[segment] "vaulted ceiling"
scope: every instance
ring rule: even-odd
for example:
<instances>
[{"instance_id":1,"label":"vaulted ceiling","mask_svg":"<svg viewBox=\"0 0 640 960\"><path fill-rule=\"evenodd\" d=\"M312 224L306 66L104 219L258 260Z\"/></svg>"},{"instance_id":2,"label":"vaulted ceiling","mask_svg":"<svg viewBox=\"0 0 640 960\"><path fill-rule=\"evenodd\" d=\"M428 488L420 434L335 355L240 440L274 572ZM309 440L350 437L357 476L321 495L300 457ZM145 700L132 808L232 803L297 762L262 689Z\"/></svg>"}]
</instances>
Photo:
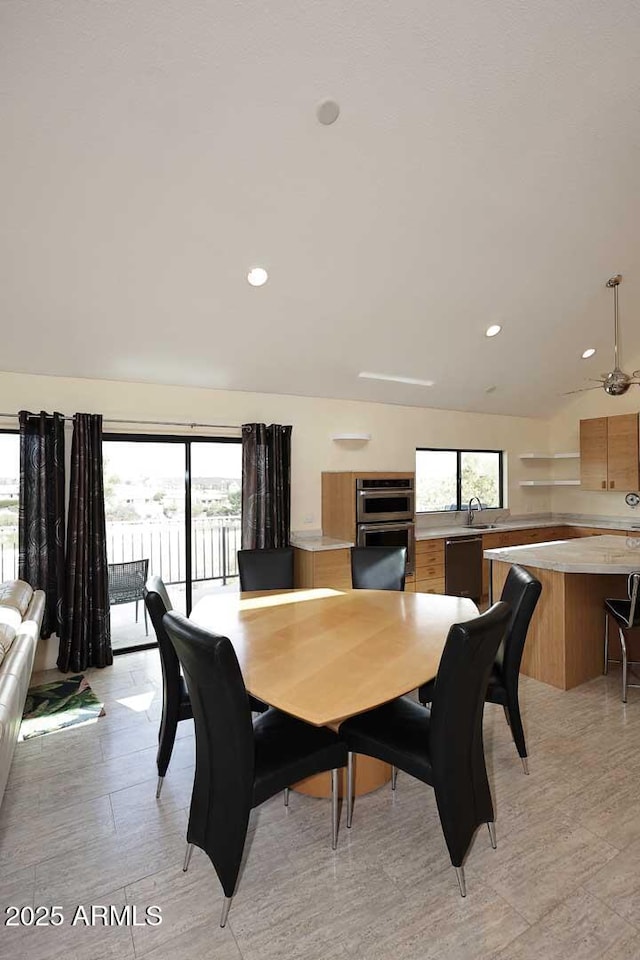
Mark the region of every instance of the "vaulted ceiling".
<instances>
[{"instance_id":1,"label":"vaulted ceiling","mask_svg":"<svg viewBox=\"0 0 640 960\"><path fill-rule=\"evenodd\" d=\"M546 415L563 403L562 393L612 367L612 299L605 280L620 271L622 367L640 366L640 5L624 0L427 0L137 0L34 2L4 0L0 7L0 177L4 194L0 224L2 343L0 369L390 402L477 411ZM433 388L358 379L360 370L434 380ZM340 117L330 126L319 124L315 109L327 98L340 104ZM255 264L270 271L267 285L253 289L245 277ZM492 322L504 328L492 341L483 334ZM589 345L598 351L591 361L579 357Z\"/></svg>"}]
</instances>

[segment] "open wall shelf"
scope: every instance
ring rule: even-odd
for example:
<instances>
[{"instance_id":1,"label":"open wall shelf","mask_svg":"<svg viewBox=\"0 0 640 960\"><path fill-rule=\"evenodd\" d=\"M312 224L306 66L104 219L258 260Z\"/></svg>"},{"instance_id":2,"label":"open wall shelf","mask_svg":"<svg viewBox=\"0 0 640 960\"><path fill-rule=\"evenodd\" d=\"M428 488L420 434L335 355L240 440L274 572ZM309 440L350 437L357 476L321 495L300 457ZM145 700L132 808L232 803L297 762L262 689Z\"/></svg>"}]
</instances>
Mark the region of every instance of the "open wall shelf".
<instances>
[{"instance_id":1,"label":"open wall shelf","mask_svg":"<svg viewBox=\"0 0 640 960\"><path fill-rule=\"evenodd\" d=\"M520 454L519 458L522 460L544 460L567 459L580 459L580 452L559 452L557 453L526 453Z\"/></svg>"},{"instance_id":2,"label":"open wall shelf","mask_svg":"<svg viewBox=\"0 0 640 960\"><path fill-rule=\"evenodd\" d=\"M520 481L519 486L548 486L557 485L561 486L576 485L580 485L580 479L542 479L538 480L528 480Z\"/></svg>"}]
</instances>

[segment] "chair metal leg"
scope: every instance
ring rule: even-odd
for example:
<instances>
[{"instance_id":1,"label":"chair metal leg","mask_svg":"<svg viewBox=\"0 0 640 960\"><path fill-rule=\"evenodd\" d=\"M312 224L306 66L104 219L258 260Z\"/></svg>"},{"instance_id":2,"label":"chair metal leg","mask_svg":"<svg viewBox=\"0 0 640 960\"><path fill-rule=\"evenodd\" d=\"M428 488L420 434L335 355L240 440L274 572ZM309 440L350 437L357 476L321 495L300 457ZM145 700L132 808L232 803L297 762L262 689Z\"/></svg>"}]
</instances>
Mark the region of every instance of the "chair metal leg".
<instances>
[{"instance_id":1,"label":"chair metal leg","mask_svg":"<svg viewBox=\"0 0 640 960\"><path fill-rule=\"evenodd\" d=\"M138 621L138 612L139 602L137 599L135 602L135 622L137 625Z\"/></svg>"},{"instance_id":2,"label":"chair metal leg","mask_svg":"<svg viewBox=\"0 0 640 960\"><path fill-rule=\"evenodd\" d=\"M183 872L187 872L193 850L193 844L189 843L188 842L183 865Z\"/></svg>"},{"instance_id":3,"label":"chair metal leg","mask_svg":"<svg viewBox=\"0 0 640 960\"><path fill-rule=\"evenodd\" d=\"M461 896L466 898L466 886L464 872L464 867L455 867L456 874L459 886Z\"/></svg>"},{"instance_id":4,"label":"chair metal leg","mask_svg":"<svg viewBox=\"0 0 640 960\"><path fill-rule=\"evenodd\" d=\"M622 702L627 703L627 653L625 637L622 628L619 628L619 632L622 655Z\"/></svg>"},{"instance_id":5,"label":"chair metal leg","mask_svg":"<svg viewBox=\"0 0 640 960\"><path fill-rule=\"evenodd\" d=\"M350 750L348 754L347 777L347 828L351 828L352 823L353 811L353 754Z\"/></svg>"},{"instance_id":6,"label":"chair metal leg","mask_svg":"<svg viewBox=\"0 0 640 960\"><path fill-rule=\"evenodd\" d=\"M158 779L156 793L156 798L157 800L160 796L164 780L164 776L159 776Z\"/></svg>"},{"instance_id":7,"label":"chair metal leg","mask_svg":"<svg viewBox=\"0 0 640 960\"><path fill-rule=\"evenodd\" d=\"M604 667L603 672L606 676L608 672L608 667L609 629L609 618L608 613L609 612L605 611L605 620L604 643Z\"/></svg>"},{"instance_id":8,"label":"chair metal leg","mask_svg":"<svg viewBox=\"0 0 640 960\"><path fill-rule=\"evenodd\" d=\"M523 766L524 772L527 775L529 775L528 761L528 757L521 757L521 761Z\"/></svg>"},{"instance_id":9,"label":"chair metal leg","mask_svg":"<svg viewBox=\"0 0 640 960\"><path fill-rule=\"evenodd\" d=\"M232 897L225 897L224 899L220 922L220 927L225 927L227 920L232 900Z\"/></svg>"},{"instance_id":10,"label":"chair metal leg","mask_svg":"<svg viewBox=\"0 0 640 960\"><path fill-rule=\"evenodd\" d=\"M398 770L396 766L392 766L391 788L394 792L396 789L397 778Z\"/></svg>"},{"instance_id":11,"label":"chair metal leg","mask_svg":"<svg viewBox=\"0 0 640 960\"><path fill-rule=\"evenodd\" d=\"M144 604L143 607L144 614L145 628L145 635L148 636L149 634L148 625L148 621L146 604Z\"/></svg>"},{"instance_id":12,"label":"chair metal leg","mask_svg":"<svg viewBox=\"0 0 640 960\"><path fill-rule=\"evenodd\" d=\"M334 851L337 847L338 827L338 817L339 813L338 798L338 770L334 768L331 773L332 805L332 848Z\"/></svg>"},{"instance_id":13,"label":"chair metal leg","mask_svg":"<svg viewBox=\"0 0 640 960\"><path fill-rule=\"evenodd\" d=\"M284 798L284 806L288 808L289 802L289 787L285 787L283 794Z\"/></svg>"},{"instance_id":14,"label":"chair metal leg","mask_svg":"<svg viewBox=\"0 0 640 960\"><path fill-rule=\"evenodd\" d=\"M493 849L497 849L497 843L495 827L495 822L489 821L487 825L490 837L491 845Z\"/></svg>"}]
</instances>

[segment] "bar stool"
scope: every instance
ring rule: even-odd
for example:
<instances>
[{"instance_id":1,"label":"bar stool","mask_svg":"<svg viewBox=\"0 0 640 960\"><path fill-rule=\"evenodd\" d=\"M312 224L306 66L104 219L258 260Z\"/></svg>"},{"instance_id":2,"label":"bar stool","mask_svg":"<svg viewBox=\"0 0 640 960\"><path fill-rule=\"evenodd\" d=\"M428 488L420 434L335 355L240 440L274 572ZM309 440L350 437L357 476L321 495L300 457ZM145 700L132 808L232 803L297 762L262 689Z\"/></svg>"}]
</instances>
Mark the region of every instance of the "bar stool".
<instances>
[{"instance_id":1,"label":"bar stool","mask_svg":"<svg viewBox=\"0 0 640 960\"><path fill-rule=\"evenodd\" d=\"M608 674L608 666L609 662L622 663L622 702L627 702L627 687L640 687L640 684L628 683L628 666L640 665L640 661L627 660L626 631L640 628L640 604L639 600L640 576L640 571L635 571L628 576L628 599L605 599L604 673ZM609 642L609 620L612 616L618 626L622 657L622 661L610 659L608 654Z\"/></svg>"}]
</instances>

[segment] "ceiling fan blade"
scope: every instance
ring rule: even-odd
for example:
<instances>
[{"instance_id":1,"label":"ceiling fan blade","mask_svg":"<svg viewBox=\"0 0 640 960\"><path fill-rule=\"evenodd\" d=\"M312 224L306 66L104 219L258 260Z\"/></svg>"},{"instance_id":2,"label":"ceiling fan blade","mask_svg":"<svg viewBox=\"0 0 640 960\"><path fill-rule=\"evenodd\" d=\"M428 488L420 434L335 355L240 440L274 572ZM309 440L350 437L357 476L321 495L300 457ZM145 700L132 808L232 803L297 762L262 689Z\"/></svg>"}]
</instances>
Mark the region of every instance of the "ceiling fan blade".
<instances>
[{"instance_id":1,"label":"ceiling fan blade","mask_svg":"<svg viewBox=\"0 0 640 960\"><path fill-rule=\"evenodd\" d=\"M581 388L574 390L565 392L561 395L569 395L592 390L597 389L601 389L601 385L596 387L589 387Z\"/></svg>"}]
</instances>

